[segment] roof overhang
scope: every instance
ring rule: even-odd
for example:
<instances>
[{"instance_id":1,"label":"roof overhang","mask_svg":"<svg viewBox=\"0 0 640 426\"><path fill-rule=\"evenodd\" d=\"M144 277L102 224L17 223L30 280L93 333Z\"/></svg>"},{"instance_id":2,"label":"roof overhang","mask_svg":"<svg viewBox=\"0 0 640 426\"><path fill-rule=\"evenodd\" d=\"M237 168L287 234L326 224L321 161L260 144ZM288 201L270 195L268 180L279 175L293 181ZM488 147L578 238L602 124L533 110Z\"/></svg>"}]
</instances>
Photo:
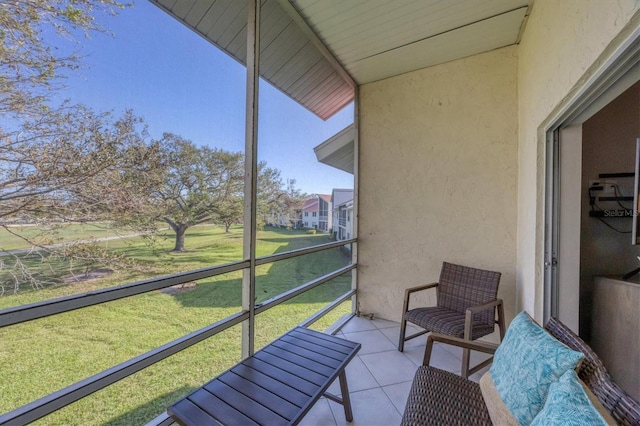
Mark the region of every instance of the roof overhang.
<instances>
[{"instance_id":1,"label":"roof overhang","mask_svg":"<svg viewBox=\"0 0 640 426\"><path fill-rule=\"evenodd\" d=\"M308 27L304 23L291 4L285 0L266 0L262 2L260 29L260 59L259 70L262 78L322 119L326 120L347 105L353 101L355 84ZM239 0L150 0L170 15L242 64L246 66L247 46L247 2Z\"/></svg>"},{"instance_id":2,"label":"roof overhang","mask_svg":"<svg viewBox=\"0 0 640 426\"><path fill-rule=\"evenodd\" d=\"M315 155L318 161L351 174L354 174L354 151L355 129L354 125L350 125L338 133L314 148Z\"/></svg>"},{"instance_id":3,"label":"roof overhang","mask_svg":"<svg viewBox=\"0 0 640 426\"><path fill-rule=\"evenodd\" d=\"M355 85L368 83L517 43L533 0L324 0L261 0L260 73L264 79L321 118L327 119L353 100ZM247 1L239 0L150 0L172 16L241 63L246 64Z\"/></svg>"}]
</instances>

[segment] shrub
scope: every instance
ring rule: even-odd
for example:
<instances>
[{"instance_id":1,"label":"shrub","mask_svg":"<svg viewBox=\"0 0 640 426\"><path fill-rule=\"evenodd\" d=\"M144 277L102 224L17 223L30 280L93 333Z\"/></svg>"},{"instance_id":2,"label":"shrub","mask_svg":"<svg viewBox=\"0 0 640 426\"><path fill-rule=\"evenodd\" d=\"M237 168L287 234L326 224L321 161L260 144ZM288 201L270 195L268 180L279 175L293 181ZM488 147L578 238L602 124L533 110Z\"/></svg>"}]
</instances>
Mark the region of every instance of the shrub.
<instances>
[{"instance_id":1,"label":"shrub","mask_svg":"<svg viewBox=\"0 0 640 426\"><path fill-rule=\"evenodd\" d=\"M307 229L307 234L314 235L316 234L316 230L314 229L309 229L308 231Z\"/></svg>"}]
</instances>

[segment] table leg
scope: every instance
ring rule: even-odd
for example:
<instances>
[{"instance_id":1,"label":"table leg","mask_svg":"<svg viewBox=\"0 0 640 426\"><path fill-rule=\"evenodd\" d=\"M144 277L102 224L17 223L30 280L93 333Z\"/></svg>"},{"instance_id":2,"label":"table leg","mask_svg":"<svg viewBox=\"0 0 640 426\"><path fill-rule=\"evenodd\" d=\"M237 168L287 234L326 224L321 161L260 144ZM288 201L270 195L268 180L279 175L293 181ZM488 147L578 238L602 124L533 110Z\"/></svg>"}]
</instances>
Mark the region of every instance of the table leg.
<instances>
[{"instance_id":1,"label":"table leg","mask_svg":"<svg viewBox=\"0 0 640 426\"><path fill-rule=\"evenodd\" d=\"M347 382L346 373L344 368L339 375L339 379L341 392L342 402L344 407L346 422L353 422L353 417L349 392Z\"/></svg>"}]
</instances>

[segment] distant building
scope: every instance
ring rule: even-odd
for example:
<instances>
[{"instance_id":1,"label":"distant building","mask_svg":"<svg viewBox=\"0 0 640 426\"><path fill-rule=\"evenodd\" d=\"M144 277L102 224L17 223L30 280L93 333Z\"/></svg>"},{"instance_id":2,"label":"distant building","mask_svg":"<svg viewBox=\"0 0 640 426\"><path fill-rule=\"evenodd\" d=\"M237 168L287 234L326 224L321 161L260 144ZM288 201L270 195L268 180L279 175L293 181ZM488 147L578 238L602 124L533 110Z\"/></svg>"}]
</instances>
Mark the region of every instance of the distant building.
<instances>
[{"instance_id":1,"label":"distant building","mask_svg":"<svg viewBox=\"0 0 640 426\"><path fill-rule=\"evenodd\" d=\"M271 212L265 215L265 223L272 226L285 228L284 227L296 229L302 227L302 211L299 209L292 209L292 210L281 212Z\"/></svg>"},{"instance_id":2,"label":"distant building","mask_svg":"<svg viewBox=\"0 0 640 426\"><path fill-rule=\"evenodd\" d=\"M331 196L326 194L313 194L310 198L305 201L302 211L302 222L304 227L316 229L328 233L331 228L332 223L331 210L332 212L331 201Z\"/></svg>"},{"instance_id":3,"label":"distant building","mask_svg":"<svg viewBox=\"0 0 640 426\"><path fill-rule=\"evenodd\" d=\"M353 197L354 193L353 189L333 189L331 199L332 207L332 233L336 240L345 240L353 237Z\"/></svg>"}]
</instances>

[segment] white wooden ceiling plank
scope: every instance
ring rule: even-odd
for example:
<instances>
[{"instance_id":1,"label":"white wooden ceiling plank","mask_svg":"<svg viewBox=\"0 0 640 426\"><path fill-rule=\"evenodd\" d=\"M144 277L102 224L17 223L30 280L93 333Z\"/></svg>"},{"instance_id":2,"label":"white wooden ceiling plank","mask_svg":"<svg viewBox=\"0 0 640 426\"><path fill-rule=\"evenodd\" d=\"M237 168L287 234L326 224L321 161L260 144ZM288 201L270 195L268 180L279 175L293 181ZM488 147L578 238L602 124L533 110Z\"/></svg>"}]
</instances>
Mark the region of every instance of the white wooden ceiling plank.
<instances>
[{"instance_id":1,"label":"white wooden ceiling plank","mask_svg":"<svg viewBox=\"0 0 640 426\"><path fill-rule=\"evenodd\" d=\"M272 24L277 28L269 35L263 35L261 42L261 73L263 77L278 87L298 102L303 103L306 107L325 119L330 115L318 114L317 107L323 107L322 102L315 102L314 107L304 102L302 97L326 99L329 103L333 95L331 91L339 88L340 84L335 84L333 88L326 85L299 87L291 87L285 88L278 85L277 80L286 82L303 77L315 76L314 72L320 69L333 68L327 63L321 67L314 69L312 65L316 65L318 61L327 62L315 47L290 19L285 14L287 25L281 32L278 24L282 24L282 20ZM291 75L287 75L282 71L290 62L297 62L297 68L287 68L295 72ZM307 67L299 68L304 63L308 63ZM306 61L301 62L301 58L307 58ZM342 78L342 85L347 85ZM315 62L310 61L317 58ZM280 10L284 15L284 10ZM306 72L310 74L305 76Z\"/></svg>"},{"instance_id":2,"label":"white wooden ceiling plank","mask_svg":"<svg viewBox=\"0 0 640 426\"><path fill-rule=\"evenodd\" d=\"M375 46L372 51L383 51L398 45L428 37L461 25L472 22L477 19L462 19L449 11L456 9L466 11L461 0L453 1L453 0L438 8L406 8L391 10L385 10L379 15L365 15L352 25L339 32L331 33L328 29L326 35L328 42L336 38L336 43L331 43L335 50L345 56L352 49L360 50L366 44ZM450 16L454 18L456 22L451 22ZM369 56L364 54L359 57Z\"/></svg>"},{"instance_id":3,"label":"white wooden ceiling plank","mask_svg":"<svg viewBox=\"0 0 640 426\"><path fill-rule=\"evenodd\" d=\"M233 23L235 19L239 14L243 6L244 2L239 2L231 0L217 17L214 24L207 33L206 36L220 47L224 49L227 46L223 44L220 41L224 34Z\"/></svg>"},{"instance_id":4,"label":"white wooden ceiling plank","mask_svg":"<svg viewBox=\"0 0 640 426\"><path fill-rule=\"evenodd\" d=\"M164 8L165 8L168 10L172 10L177 1L178 0L153 0L155 1Z\"/></svg>"},{"instance_id":5,"label":"white wooden ceiling plank","mask_svg":"<svg viewBox=\"0 0 640 426\"><path fill-rule=\"evenodd\" d=\"M512 5L505 9L505 0L491 0L481 3L475 2L470 5L467 0L461 1L446 1L442 7L420 10L406 9L389 12L386 17L382 15L365 22L356 22L346 30L335 34L322 30L328 43L332 45L336 54L346 61L358 60L373 54L429 37L503 13L513 10ZM340 42L332 43L332 39L340 39Z\"/></svg>"},{"instance_id":6,"label":"white wooden ceiling plank","mask_svg":"<svg viewBox=\"0 0 640 426\"><path fill-rule=\"evenodd\" d=\"M463 2L466 0L449 0L446 2L442 2L434 4L433 1L422 1L418 3L406 1L401 2L385 1L378 1L362 4L359 8L351 10L338 16L327 19L316 21L321 33L334 34L340 34L347 37L355 33L361 32L363 27L373 31L382 30L390 26L389 21L408 14L423 16L428 16L431 11L444 7L448 7L449 3ZM402 29L396 26L396 30Z\"/></svg>"},{"instance_id":7,"label":"white wooden ceiling plank","mask_svg":"<svg viewBox=\"0 0 640 426\"><path fill-rule=\"evenodd\" d=\"M225 20L219 20L227 24L224 30L218 39L219 45L226 48L235 37L242 31L246 31L246 27L248 14L246 4L246 2L234 2L240 5L235 7L234 12L230 18Z\"/></svg>"},{"instance_id":8,"label":"white wooden ceiling plank","mask_svg":"<svg viewBox=\"0 0 640 426\"><path fill-rule=\"evenodd\" d=\"M353 88L347 84L342 86L338 89L333 92L330 99L325 100L324 104L319 107L317 114L321 116L331 116L336 112L340 110L353 101L355 94Z\"/></svg>"},{"instance_id":9,"label":"white wooden ceiling plank","mask_svg":"<svg viewBox=\"0 0 640 426\"><path fill-rule=\"evenodd\" d=\"M327 99L320 109L316 109L315 113L324 120L332 116L336 113L341 110L352 102L354 98L353 89L349 88L350 92L348 94L346 88L341 91L343 92L336 91L331 98Z\"/></svg>"},{"instance_id":10,"label":"white wooden ceiling plank","mask_svg":"<svg viewBox=\"0 0 640 426\"><path fill-rule=\"evenodd\" d=\"M291 19L284 11L275 0L268 0L270 1L265 1L263 5L261 5L260 17L261 21L260 24L261 38L265 37L265 32L269 31L274 24L281 20L291 21Z\"/></svg>"},{"instance_id":11,"label":"white wooden ceiling plank","mask_svg":"<svg viewBox=\"0 0 640 426\"><path fill-rule=\"evenodd\" d=\"M284 56L279 58L275 58L264 67L265 71L265 75L269 75L274 84L279 84L283 90L288 90L291 81L294 81L298 79L303 75L311 70L314 64L309 64L305 67L300 66L299 68L295 69L291 67L285 67L289 62L289 60L295 58L295 56ZM319 61L323 61L325 58L318 58ZM303 47L303 50L308 50L308 47Z\"/></svg>"},{"instance_id":12,"label":"white wooden ceiling plank","mask_svg":"<svg viewBox=\"0 0 640 426\"><path fill-rule=\"evenodd\" d=\"M260 29L261 61L262 59L262 53L264 46L269 45L274 38L284 29L291 20L275 1L271 0L267 0L262 2ZM246 56L246 32L244 29L227 45L227 50L235 57L239 59L244 63Z\"/></svg>"},{"instance_id":13,"label":"white wooden ceiling plank","mask_svg":"<svg viewBox=\"0 0 640 426\"><path fill-rule=\"evenodd\" d=\"M234 38L227 46L227 51L234 57L244 64L246 60L247 40L247 33L246 28L243 28Z\"/></svg>"},{"instance_id":14,"label":"white wooden ceiling plank","mask_svg":"<svg viewBox=\"0 0 640 426\"><path fill-rule=\"evenodd\" d=\"M327 63L324 61L319 61L291 85L287 90L288 93L296 93L295 98L301 100L318 84L326 78L332 71L327 69Z\"/></svg>"},{"instance_id":15,"label":"white wooden ceiling plank","mask_svg":"<svg viewBox=\"0 0 640 426\"><path fill-rule=\"evenodd\" d=\"M323 104L330 101L336 93L338 93L343 85L346 84L342 78L336 74L328 76L322 83L318 85L314 91L309 93L304 99L305 105L309 105L309 108L319 111L323 109Z\"/></svg>"},{"instance_id":16,"label":"white wooden ceiling plank","mask_svg":"<svg viewBox=\"0 0 640 426\"><path fill-rule=\"evenodd\" d=\"M351 0L347 1L339 0L329 0L306 2L297 0L293 2L304 17L313 17L313 22L324 22L328 20L332 20L345 15L358 15L363 10L375 6L382 1L378 0ZM361 11L355 13L355 11Z\"/></svg>"},{"instance_id":17,"label":"white wooden ceiling plank","mask_svg":"<svg viewBox=\"0 0 640 426\"><path fill-rule=\"evenodd\" d=\"M291 23L284 31L280 33L276 39L261 53L260 61L261 68L274 72L281 68L289 60L294 57L299 50L304 47L307 49L315 49L315 48L293 23Z\"/></svg>"},{"instance_id":18,"label":"white wooden ceiling plank","mask_svg":"<svg viewBox=\"0 0 640 426\"><path fill-rule=\"evenodd\" d=\"M232 0L216 0L206 12L200 20L196 26L196 30L205 36L211 32L216 23L224 13L224 12L228 7Z\"/></svg>"},{"instance_id":19,"label":"white wooden ceiling plank","mask_svg":"<svg viewBox=\"0 0 640 426\"><path fill-rule=\"evenodd\" d=\"M199 23L205 15L208 10L212 7L214 2L210 0L197 0L196 2L186 15L184 21L192 27L196 28Z\"/></svg>"},{"instance_id":20,"label":"white wooden ceiling plank","mask_svg":"<svg viewBox=\"0 0 640 426\"><path fill-rule=\"evenodd\" d=\"M312 91L308 93L304 98L305 103L316 108L319 100L323 99L328 96L335 91L343 84L344 80L337 75L337 73L332 73L327 75L325 79L316 86L317 90Z\"/></svg>"},{"instance_id":21,"label":"white wooden ceiling plank","mask_svg":"<svg viewBox=\"0 0 640 426\"><path fill-rule=\"evenodd\" d=\"M313 111L318 115L322 117L326 116L327 109L325 107L325 102L332 102L333 97L335 92L331 91L324 91L320 92L319 90L313 93L317 94L322 96L314 100L315 101L310 103L308 99L304 101L308 108ZM323 88L323 85L319 86Z\"/></svg>"},{"instance_id":22,"label":"white wooden ceiling plank","mask_svg":"<svg viewBox=\"0 0 640 426\"><path fill-rule=\"evenodd\" d=\"M276 1L270 0L262 1L261 8L260 37L261 63L263 59L263 54L265 47L269 45L277 36L291 21L290 17L280 8ZM246 58L246 33L242 40L238 36L229 45L229 49L235 57ZM245 50L244 54L241 50ZM243 47L242 43L245 43Z\"/></svg>"},{"instance_id":23,"label":"white wooden ceiling plank","mask_svg":"<svg viewBox=\"0 0 640 426\"><path fill-rule=\"evenodd\" d=\"M359 26L364 25L373 31L388 30L398 31L403 29L390 21L398 16L420 17L428 26L438 20L432 14L445 10L450 10L452 6L459 12L465 10L493 10L488 16L512 10L527 5L529 0L449 0L445 1L435 0L405 0L401 1L373 0L368 0L364 2L357 3L358 7L338 16L326 18L317 13L305 16L310 23L319 29L322 34L329 34L339 33L344 37L349 37L351 33L347 31L361 32ZM402 25L402 20L396 23ZM324 0L321 4L327 4ZM370 21L373 17L376 21Z\"/></svg>"},{"instance_id":24,"label":"white wooden ceiling plank","mask_svg":"<svg viewBox=\"0 0 640 426\"><path fill-rule=\"evenodd\" d=\"M321 106L321 109L315 109L314 111L321 119L325 120L346 106L348 102L339 107L334 107L332 106L338 104L334 101L337 96L333 95L323 100L324 101ZM332 107L327 107L331 103Z\"/></svg>"},{"instance_id":25,"label":"white wooden ceiling plank","mask_svg":"<svg viewBox=\"0 0 640 426\"><path fill-rule=\"evenodd\" d=\"M348 17L348 25L332 29L327 23L311 21L321 38L329 45L336 56L345 63L424 38L511 10L515 7L526 5L528 0L488 0L481 2L470 0L451 0L433 5L422 0L411 2L387 2L385 7L400 4L394 10L377 9L377 15L363 12L356 16Z\"/></svg>"},{"instance_id":26,"label":"white wooden ceiling plank","mask_svg":"<svg viewBox=\"0 0 640 426\"><path fill-rule=\"evenodd\" d=\"M371 41L366 42L361 45L354 45L353 48L337 53L338 58L345 63L355 62L388 50L392 50L403 45L408 45L420 40L421 39L413 40L406 39L398 40L391 40L390 38L389 42L394 41L396 42L391 45L384 45L385 49L379 49L384 44L381 43L377 45ZM516 31L512 41L514 44L517 40L518 34ZM514 23L514 28L520 29L520 23ZM430 38L426 37L422 40Z\"/></svg>"},{"instance_id":27,"label":"white wooden ceiling plank","mask_svg":"<svg viewBox=\"0 0 640 426\"><path fill-rule=\"evenodd\" d=\"M287 92L288 93L301 104L308 108L310 110L316 112L305 103L304 102L304 97L309 95L319 83L317 83L323 79L318 79L314 74L310 73L305 73L303 77L294 84Z\"/></svg>"},{"instance_id":28,"label":"white wooden ceiling plank","mask_svg":"<svg viewBox=\"0 0 640 426\"><path fill-rule=\"evenodd\" d=\"M413 20L406 22L397 22L392 26L389 21L397 21L401 18L392 15L387 19L380 20L376 19L366 22L361 25L355 25L342 32L336 34L320 33L327 44L331 46L335 55L344 62L351 62L365 57L428 37L447 30L453 27L473 22L474 18L451 26L443 26L444 19L438 24L439 28L434 28L424 21L424 18L415 13L411 12L406 15ZM347 30L351 35L346 35Z\"/></svg>"},{"instance_id":29,"label":"white wooden ceiling plank","mask_svg":"<svg viewBox=\"0 0 640 426\"><path fill-rule=\"evenodd\" d=\"M293 24L291 18L273 1L266 3L272 7L264 11L269 13L263 18L261 18L261 28L260 47L261 53L265 51L284 30Z\"/></svg>"},{"instance_id":30,"label":"white wooden ceiling plank","mask_svg":"<svg viewBox=\"0 0 640 426\"><path fill-rule=\"evenodd\" d=\"M297 93L297 97L303 104L308 105L308 101L315 99L314 96L320 94L325 90L324 85L328 85L332 82L331 78L334 72L332 68L323 67L317 72L313 73L313 84L307 85L309 86L299 88L295 93Z\"/></svg>"},{"instance_id":31,"label":"white wooden ceiling plank","mask_svg":"<svg viewBox=\"0 0 640 426\"><path fill-rule=\"evenodd\" d=\"M284 16L289 20L291 19L284 11L277 2L276 0L268 0L270 1L265 1L263 5L261 5L260 17L261 21L261 31L265 31L264 27L269 25Z\"/></svg>"},{"instance_id":32,"label":"white wooden ceiling plank","mask_svg":"<svg viewBox=\"0 0 640 426\"><path fill-rule=\"evenodd\" d=\"M274 83L285 90L286 90L307 72L316 64L325 59L316 49L305 49L303 48L286 64L282 67L274 78Z\"/></svg>"},{"instance_id":33,"label":"white wooden ceiling plank","mask_svg":"<svg viewBox=\"0 0 640 426\"><path fill-rule=\"evenodd\" d=\"M193 6L197 0L181 0L175 4L171 10L177 17L183 20L187 14Z\"/></svg>"},{"instance_id":34,"label":"white wooden ceiling plank","mask_svg":"<svg viewBox=\"0 0 640 426\"><path fill-rule=\"evenodd\" d=\"M452 31L349 64L348 68L358 83L362 84L375 81L406 72L465 57L513 44L514 37L519 31L519 25L524 17L525 10L520 9L506 14ZM395 64L401 64L400 68Z\"/></svg>"}]
</instances>

